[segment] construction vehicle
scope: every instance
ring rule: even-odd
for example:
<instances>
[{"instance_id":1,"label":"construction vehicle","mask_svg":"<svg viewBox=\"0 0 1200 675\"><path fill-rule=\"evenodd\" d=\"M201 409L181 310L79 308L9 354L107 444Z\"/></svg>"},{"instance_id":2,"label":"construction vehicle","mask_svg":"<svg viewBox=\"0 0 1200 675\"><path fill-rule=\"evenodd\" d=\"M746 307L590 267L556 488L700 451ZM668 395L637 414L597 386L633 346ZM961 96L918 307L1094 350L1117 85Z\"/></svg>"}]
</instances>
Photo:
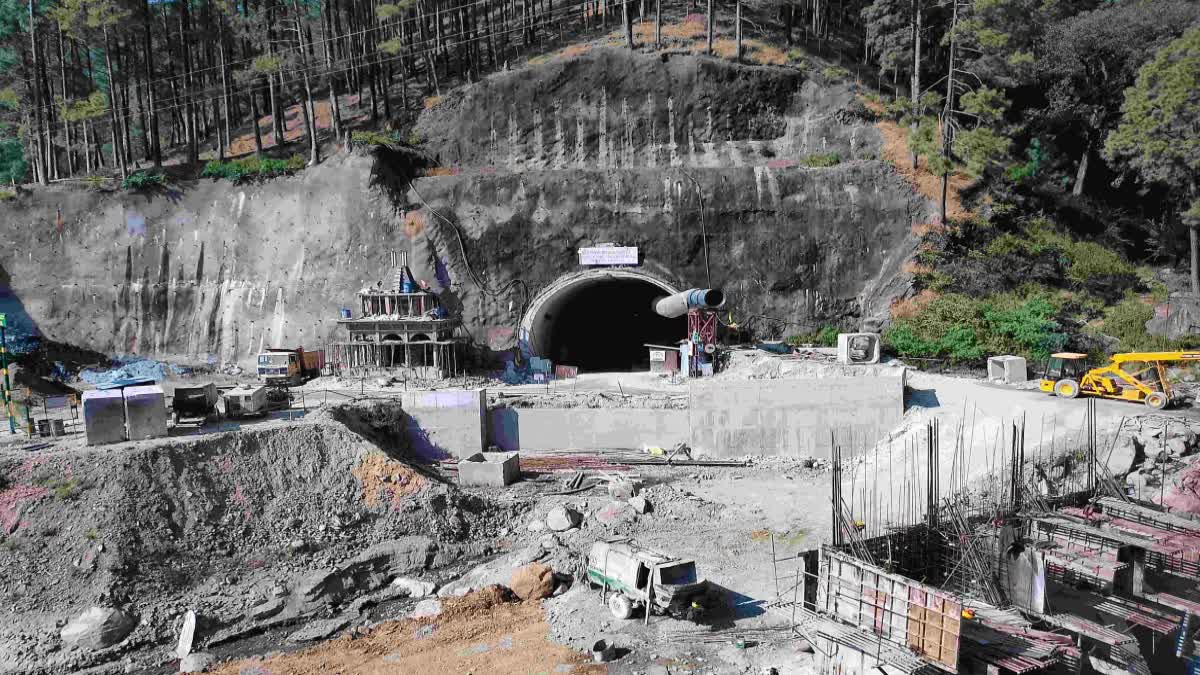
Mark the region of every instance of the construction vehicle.
<instances>
[{"instance_id":1,"label":"construction vehicle","mask_svg":"<svg viewBox=\"0 0 1200 675\"><path fill-rule=\"evenodd\" d=\"M1086 354L1064 352L1053 354L1047 362L1046 370L1040 382L1040 390L1064 398L1073 398L1082 395L1145 403L1150 408L1160 410L1171 404L1174 398L1167 372L1167 364L1177 362L1200 361L1200 351L1177 351L1173 352L1132 352L1113 355L1109 364L1096 368L1088 368Z\"/></svg>"},{"instance_id":2,"label":"construction vehicle","mask_svg":"<svg viewBox=\"0 0 1200 675\"><path fill-rule=\"evenodd\" d=\"M245 417L262 416L268 413L268 401L267 388L261 384L257 386L239 386L224 393L223 397L225 404L226 416L232 419Z\"/></svg>"},{"instance_id":3,"label":"construction vehicle","mask_svg":"<svg viewBox=\"0 0 1200 675\"><path fill-rule=\"evenodd\" d=\"M646 621L651 613L692 621L698 620L715 609L714 594L708 582L698 578L694 561L664 554L641 547L625 537L594 542L587 557L585 575L589 584L603 589L607 606L616 619L629 619L637 607L644 608Z\"/></svg>"},{"instance_id":4,"label":"construction vehicle","mask_svg":"<svg viewBox=\"0 0 1200 675\"><path fill-rule=\"evenodd\" d=\"M325 355L323 350L315 351L305 351L301 346L293 349L271 348L259 354L257 361L259 378L269 385L299 385L318 376L325 363Z\"/></svg>"},{"instance_id":5,"label":"construction vehicle","mask_svg":"<svg viewBox=\"0 0 1200 675\"><path fill-rule=\"evenodd\" d=\"M193 386L177 386L174 391L171 405L174 424L202 424L217 416L217 410L216 406L218 397L216 385L210 382Z\"/></svg>"}]
</instances>

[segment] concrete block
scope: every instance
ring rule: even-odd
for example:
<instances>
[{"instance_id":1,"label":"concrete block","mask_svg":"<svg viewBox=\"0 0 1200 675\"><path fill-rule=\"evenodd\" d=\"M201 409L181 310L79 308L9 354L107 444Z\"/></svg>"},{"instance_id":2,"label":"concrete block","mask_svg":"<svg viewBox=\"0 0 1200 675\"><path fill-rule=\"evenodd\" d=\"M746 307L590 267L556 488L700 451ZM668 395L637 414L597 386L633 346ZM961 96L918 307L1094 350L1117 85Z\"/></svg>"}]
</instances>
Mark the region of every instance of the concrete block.
<instances>
[{"instance_id":1,"label":"concrete block","mask_svg":"<svg viewBox=\"0 0 1200 675\"><path fill-rule=\"evenodd\" d=\"M482 452L460 460L458 464L458 477L460 485L476 485L502 487L516 482L520 477L519 454L514 452Z\"/></svg>"},{"instance_id":2,"label":"concrete block","mask_svg":"<svg viewBox=\"0 0 1200 675\"><path fill-rule=\"evenodd\" d=\"M414 453L428 459L438 459L450 456L465 458L483 451L486 446L487 427L485 414L486 404L486 389L473 390L446 390L415 392L405 392L402 396L402 406L408 418L406 422L406 436Z\"/></svg>"},{"instance_id":3,"label":"concrete block","mask_svg":"<svg viewBox=\"0 0 1200 675\"><path fill-rule=\"evenodd\" d=\"M988 376L989 380L1002 382L1007 384L1022 383L1028 380L1027 363L1023 357L1008 355L989 357L987 362Z\"/></svg>"},{"instance_id":4,"label":"concrete block","mask_svg":"<svg viewBox=\"0 0 1200 675\"><path fill-rule=\"evenodd\" d=\"M121 390L92 390L83 392L82 403L86 439L87 445L98 445L123 441L126 437L124 402Z\"/></svg>"},{"instance_id":5,"label":"concrete block","mask_svg":"<svg viewBox=\"0 0 1200 675\"><path fill-rule=\"evenodd\" d=\"M157 385L128 387L123 390L126 428L128 440L137 440L162 437L167 436L167 413L164 391Z\"/></svg>"},{"instance_id":6,"label":"concrete block","mask_svg":"<svg viewBox=\"0 0 1200 675\"><path fill-rule=\"evenodd\" d=\"M871 333L850 333L838 335L837 359L839 363L848 365L867 364L874 364L880 362L881 352L881 342L880 335Z\"/></svg>"}]
</instances>

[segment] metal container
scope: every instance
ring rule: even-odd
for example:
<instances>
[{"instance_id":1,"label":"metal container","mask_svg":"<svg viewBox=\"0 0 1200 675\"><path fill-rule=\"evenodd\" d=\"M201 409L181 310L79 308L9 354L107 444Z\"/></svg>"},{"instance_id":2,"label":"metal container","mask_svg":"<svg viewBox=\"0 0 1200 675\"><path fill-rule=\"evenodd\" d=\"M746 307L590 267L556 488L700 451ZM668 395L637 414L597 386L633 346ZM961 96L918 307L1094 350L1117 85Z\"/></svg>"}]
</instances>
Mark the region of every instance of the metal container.
<instances>
[{"instance_id":1,"label":"metal container","mask_svg":"<svg viewBox=\"0 0 1200 675\"><path fill-rule=\"evenodd\" d=\"M342 319L352 319L352 312L350 308L340 308L340 314Z\"/></svg>"}]
</instances>

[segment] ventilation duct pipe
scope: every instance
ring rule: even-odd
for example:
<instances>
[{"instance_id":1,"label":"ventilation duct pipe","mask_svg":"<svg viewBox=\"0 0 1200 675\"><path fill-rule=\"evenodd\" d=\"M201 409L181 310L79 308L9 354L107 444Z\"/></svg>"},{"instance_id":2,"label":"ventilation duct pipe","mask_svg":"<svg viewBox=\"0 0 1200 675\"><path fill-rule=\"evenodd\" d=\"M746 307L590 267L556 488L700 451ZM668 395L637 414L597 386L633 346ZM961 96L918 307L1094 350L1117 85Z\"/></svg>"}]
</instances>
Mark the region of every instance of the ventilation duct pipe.
<instances>
[{"instance_id":1,"label":"ventilation duct pipe","mask_svg":"<svg viewBox=\"0 0 1200 675\"><path fill-rule=\"evenodd\" d=\"M718 289L689 289L670 296L663 297L654 301L653 308L656 313L664 317L673 318L683 316L691 309L706 309L711 310L718 309L724 305L725 300L723 292Z\"/></svg>"}]
</instances>

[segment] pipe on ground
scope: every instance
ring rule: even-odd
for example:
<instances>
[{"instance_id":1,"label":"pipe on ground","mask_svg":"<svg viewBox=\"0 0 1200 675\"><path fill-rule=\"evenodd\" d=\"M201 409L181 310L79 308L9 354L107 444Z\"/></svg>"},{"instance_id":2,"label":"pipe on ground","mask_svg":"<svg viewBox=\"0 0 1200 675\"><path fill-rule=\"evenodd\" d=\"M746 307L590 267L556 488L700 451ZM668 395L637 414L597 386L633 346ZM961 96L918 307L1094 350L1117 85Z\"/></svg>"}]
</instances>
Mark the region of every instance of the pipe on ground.
<instances>
[{"instance_id":1,"label":"pipe on ground","mask_svg":"<svg viewBox=\"0 0 1200 675\"><path fill-rule=\"evenodd\" d=\"M656 313L664 317L673 318L685 315L691 309L718 309L724 305L725 299L723 292L718 289L689 289L670 296L663 297L654 301L653 308Z\"/></svg>"}]
</instances>

